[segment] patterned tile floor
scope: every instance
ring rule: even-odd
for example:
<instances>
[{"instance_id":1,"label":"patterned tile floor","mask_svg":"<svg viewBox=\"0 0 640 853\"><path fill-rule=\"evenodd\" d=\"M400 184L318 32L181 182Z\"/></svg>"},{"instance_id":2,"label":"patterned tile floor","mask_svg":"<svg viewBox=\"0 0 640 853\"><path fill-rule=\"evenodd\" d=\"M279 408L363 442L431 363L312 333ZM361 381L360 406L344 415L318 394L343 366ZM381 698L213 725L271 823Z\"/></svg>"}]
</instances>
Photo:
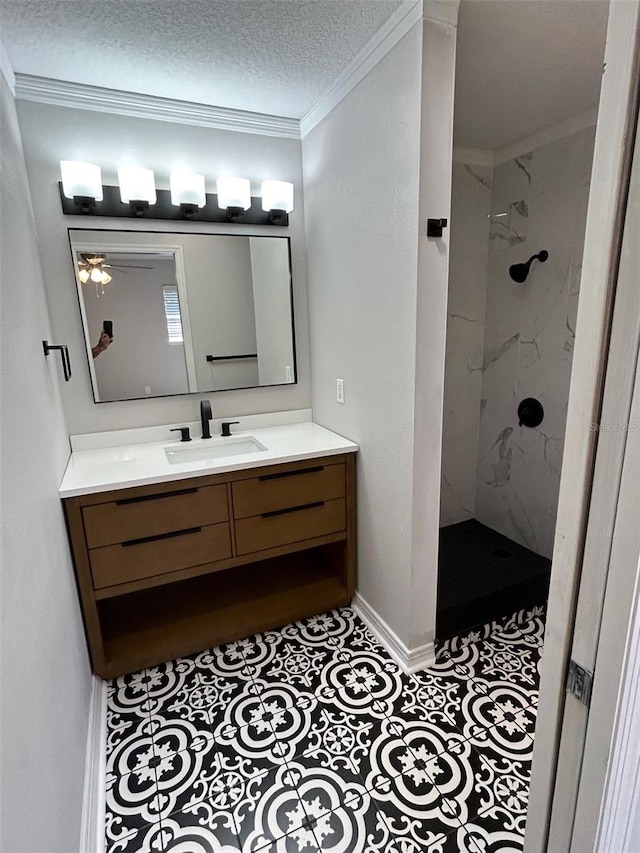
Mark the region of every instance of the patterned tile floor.
<instances>
[{"instance_id":1,"label":"patterned tile floor","mask_svg":"<svg viewBox=\"0 0 640 853\"><path fill-rule=\"evenodd\" d=\"M115 680L108 687L106 851L193 853L315 853L423 853L521 851L523 845L544 624L541 609L525 614L525 619L496 625L491 636L452 644L440 651L436 665L412 676L403 674L351 610L346 608Z\"/></svg>"}]
</instances>

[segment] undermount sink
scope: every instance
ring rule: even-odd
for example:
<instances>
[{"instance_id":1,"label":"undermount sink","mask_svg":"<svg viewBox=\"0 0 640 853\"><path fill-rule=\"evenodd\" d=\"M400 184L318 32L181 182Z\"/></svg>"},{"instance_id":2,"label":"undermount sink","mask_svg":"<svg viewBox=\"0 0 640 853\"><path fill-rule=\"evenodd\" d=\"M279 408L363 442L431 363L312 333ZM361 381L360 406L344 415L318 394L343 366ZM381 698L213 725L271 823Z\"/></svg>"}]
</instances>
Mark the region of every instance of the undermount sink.
<instances>
[{"instance_id":1,"label":"undermount sink","mask_svg":"<svg viewBox=\"0 0 640 853\"><path fill-rule=\"evenodd\" d=\"M252 436L239 436L235 437L205 440L194 446L173 446L164 448L169 464L177 464L211 460L227 457L263 451L267 449L264 445Z\"/></svg>"}]
</instances>

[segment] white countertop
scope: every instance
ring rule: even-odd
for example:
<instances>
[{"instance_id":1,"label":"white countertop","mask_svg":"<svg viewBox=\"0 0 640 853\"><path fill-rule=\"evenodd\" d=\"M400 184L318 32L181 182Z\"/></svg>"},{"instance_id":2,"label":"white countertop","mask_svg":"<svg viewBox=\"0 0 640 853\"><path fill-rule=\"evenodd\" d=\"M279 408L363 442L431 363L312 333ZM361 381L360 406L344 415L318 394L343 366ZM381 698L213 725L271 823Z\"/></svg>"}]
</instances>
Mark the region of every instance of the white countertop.
<instances>
[{"instance_id":1,"label":"white countertop","mask_svg":"<svg viewBox=\"0 0 640 853\"><path fill-rule=\"evenodd\" d=\"M206 440L194 439L188 444L176 439L72 451L58 494L63 498L150 484L175 481L207 475L358 451L357 444L312 422L306 422L233 432L235 437L254 436L267 450L209 460L169 464L164 448L193 448L208 444Z\"/></svg>"}]
</instances>

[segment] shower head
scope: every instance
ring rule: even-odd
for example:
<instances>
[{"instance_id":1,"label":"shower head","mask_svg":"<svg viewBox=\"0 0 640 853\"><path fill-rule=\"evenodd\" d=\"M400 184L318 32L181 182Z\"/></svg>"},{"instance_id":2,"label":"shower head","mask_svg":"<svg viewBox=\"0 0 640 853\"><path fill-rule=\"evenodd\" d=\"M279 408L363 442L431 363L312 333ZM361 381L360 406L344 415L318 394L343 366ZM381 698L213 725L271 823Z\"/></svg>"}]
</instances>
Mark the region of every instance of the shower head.
<instances>
[{"instance_id":1,"label":"shower head","mask_svg":"<svg viewBox=\"0 0 640 853\"><path fill-rule=\"evenodd\" d=\"M528 276L530 268L532 262L537 259L541 262L545 262L548 258L549 254L546 250L542 250L537 254L532 256L526 263L515 264L509 267L509 275L516 283L524 283Z\"/></svg>"}]
</instances>

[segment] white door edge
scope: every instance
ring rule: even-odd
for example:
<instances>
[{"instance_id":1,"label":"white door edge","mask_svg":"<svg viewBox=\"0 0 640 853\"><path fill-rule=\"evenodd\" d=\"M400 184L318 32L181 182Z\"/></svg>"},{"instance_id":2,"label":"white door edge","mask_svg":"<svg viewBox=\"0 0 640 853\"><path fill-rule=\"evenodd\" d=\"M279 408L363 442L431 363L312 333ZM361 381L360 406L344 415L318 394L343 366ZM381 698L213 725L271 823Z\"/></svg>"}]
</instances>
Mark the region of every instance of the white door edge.
<instances>
[{"instance_id":1,"label":"white door edge","mask_svg":"<svg viewBox=\"0 0 640 853\"><path fill-rule=\"evenodd\" d=\"M628 155L636 90L640 7L637 0L627 3L612 3L610 9L604 72L599 110L585 239L585 246L565 445L553 561L526 833L524 853L544 853L553 849L547 844L553 806L554 819L570 834L575 810L575 797L553 797L565 698L564 684L573 638L573 628L588 514L597 434L592 426L599 418L620 238L620 216L624 208L625 190L628 177ZM565 768L565 774L577 780L580 764ZM572 762L581 754L581 745L572 751Z\"/></svg>"},{"instance_id":2,"label":"white door edge","mask_svg":"<svg viewBox=\"0 0 640 853\"><path fill-rule=\"evenodd\" d=\"M624 441L621 477L608 564L595 666L594 688L586 733L571 849L577 852L595 848L599 816L601 821L600 845L610 841L611 846L601 846L602 850L619 852L627 849L629 827L634 824L632 791L638 792L638 764L640 760L640 715L632 716L633 709L640 710L640 618L638 597L639 583L640 530L638 508L638 483L640 479L640 321L640 254L637 249L640 230L640 133L637 133L618 279L621 314L625 315L625 339L617 345L612 338L612 352L618 351L615 377L624 385L624 374L629 370L633 377L630 404L626 411L620 404L620 417L624 422L620 436ZM636 837L631 850L640 850L640 837ZM629 765L635 755L635 772ZM614 330L618 323L614 314Z\"/></svg>"}]
</instances>

